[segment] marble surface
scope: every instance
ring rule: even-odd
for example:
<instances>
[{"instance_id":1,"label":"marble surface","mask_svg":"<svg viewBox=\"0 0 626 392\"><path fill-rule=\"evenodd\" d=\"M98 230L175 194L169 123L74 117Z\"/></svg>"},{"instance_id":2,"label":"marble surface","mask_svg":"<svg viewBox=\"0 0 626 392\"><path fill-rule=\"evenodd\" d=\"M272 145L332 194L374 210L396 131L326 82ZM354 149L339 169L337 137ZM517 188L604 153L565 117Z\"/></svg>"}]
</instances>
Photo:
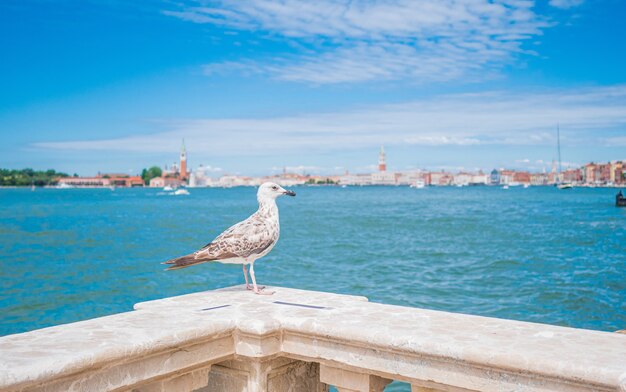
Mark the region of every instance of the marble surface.
<instances>
[{"instance_id":1,"label":"marble surface","mask_svg":"<svg viewBox=\"0 0 626 392\"><path fill-rule=\"evenodd\" d=\"M277 287L267 288L276 292L270 296L260 296L238 286L135 304L135 311L0 338L0 391L27 390L63 379L92 378L99 373L104 381L115 365L127 372L111 385L110 389L134 385L143 377L160 377L192 367L194 361L208 364L226 358L285 356L393 379L400 379L424 386L445 385L468 389L537 391L546 390L626 390L626 335L394 306L368 302L366 298ZM178 362L171 359L183 347L199 347L182 353ZM154 359L148 371L143 361L149 357Z\"/></svg>"}]
</instances>

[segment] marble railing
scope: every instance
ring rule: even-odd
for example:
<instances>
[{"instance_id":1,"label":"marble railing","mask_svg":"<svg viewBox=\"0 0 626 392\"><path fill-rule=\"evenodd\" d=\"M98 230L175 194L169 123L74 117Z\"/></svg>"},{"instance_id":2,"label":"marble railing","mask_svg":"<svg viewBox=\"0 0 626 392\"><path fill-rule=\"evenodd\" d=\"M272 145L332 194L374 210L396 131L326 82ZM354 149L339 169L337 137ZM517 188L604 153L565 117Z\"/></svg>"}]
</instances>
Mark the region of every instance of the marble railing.
<instances>
[{"instance_id":1,"label":"marble railing","mask_svg":"<svg viewBox=\"0 0 626 392\"><path fill-rule=\"evenodd\" d=\"M134 311L0 338L0 391L251 391L327 391L330 384L342 391L382 391L393 379L411 383L413 391L626 391L626 335L585 330L371 303L366 298L276 287L273 296L258 296L239 286L136 304Z\"/></svg>"}]
</instances>

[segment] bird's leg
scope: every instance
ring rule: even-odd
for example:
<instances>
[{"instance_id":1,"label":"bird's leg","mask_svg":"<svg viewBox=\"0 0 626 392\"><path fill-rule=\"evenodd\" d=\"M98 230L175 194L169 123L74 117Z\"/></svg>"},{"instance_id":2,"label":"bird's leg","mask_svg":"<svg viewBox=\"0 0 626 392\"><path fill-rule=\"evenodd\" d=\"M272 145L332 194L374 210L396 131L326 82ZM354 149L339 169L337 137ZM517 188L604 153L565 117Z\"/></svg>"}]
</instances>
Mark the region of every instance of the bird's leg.
<instances>
[{"instance_id":1,"label":"bird's leg","mask_svg":"<svg viewBox=\"0 0 626 392\"><path fill-rule=\"evenodd\" d=\"M253 290L253 288L254 287L250 286L248 278L248 272L246 266L246 264L243 264L243 269L246 285L246 289L249 290ZM264 286L259 286L259 289L262 290L266 287Z\"/></svg>"},{"instance_id":2,"label":"bird's leg","mask_svg":"<svg viewBox=\"0 0 626 392\"><path fill-rule=\"evenodd\" d=\"M246 266L246 264L243 264L243 272L246 284L246 289L248 290L252 290L252 288L249 284L248 273Z\"/></svg>"},{"instance_id":3,"label":"bird's leg","mask_svg":"<svg viewBox=\"0 0 626 392\"><path fill-rule=\"evenodd\" d=\"M261 289L258 288L256 282L253 265L251 262L250 267L250 275L252 279L253 285L253 290L255 294L266 295L271 295L275 292L271 291L260 291L264 289L264 287L261 287Z\"/></svg>"}]
</instances>

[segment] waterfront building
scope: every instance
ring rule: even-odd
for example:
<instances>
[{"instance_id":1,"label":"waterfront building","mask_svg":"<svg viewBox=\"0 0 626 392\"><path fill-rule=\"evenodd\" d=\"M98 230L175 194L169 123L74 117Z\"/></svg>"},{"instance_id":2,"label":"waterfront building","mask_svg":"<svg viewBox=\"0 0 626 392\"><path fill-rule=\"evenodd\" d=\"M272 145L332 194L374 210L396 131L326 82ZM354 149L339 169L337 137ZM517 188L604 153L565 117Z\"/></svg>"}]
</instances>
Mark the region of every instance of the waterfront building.
<instances>
[{"instance_id":1,"label":"waterfront building","mask_svg":"<svg viewBox=\"0 0 626 392\"><path fill-rule=\"evenodd\" d=\"M170 187L175 188L186 185L180 178L174 177L169 176L167 177L156 177L150 180L149 185L151 187L162 188L166 186Z\"/></svg>"},{"instance_id":2,"label":"waterfront building","mask_svg":"<svg viewBox=\"0 0 626 392\"><path fill-rule=\"evenodd\" d=\"M164 177L156 177L151 179L150 178L149 185L151 187L164 187L165 185Z\"/></svg>"},{"instance_id":3,"label":"waterfront building","mask_svg":"<svg viewBox=\"0 0 626 392\"><path fill-rule=\"evenodd\" d=\"M500 173L497 169L493 169L490 175L490 184L493 185L499 185L500 183Z\"/></svg>"},{"instance_id":4,"label":"waterfront building","mask_svg":"<svg viewBox=\"0 0 626 392\"><path fill-rule=\"evenodd\" d=\"M421 183L425 185L429 184L429 179L427 173L417 170L418 171L403 172L395 174L396 178L395 181L397 185L414 185L417 183Z\"/></svg>"},{"instance_id":5,"label":"waterfront building","mask_svg":"<svg viewBox=\"0 0 626 392\"><path fill-rule=\"evenodd\" d=\"M565 171L562 174L563 181L567 183L578 184L582 183L583 178L581 169L569 169Z\"/></svg>"},{"instance_id":6,"label":"waterfront building","mask_svg":"<svg viewBox=\"0 0 626 392\"><path fill-rule=\"evenodd\" d=\"M370 174L345 174L339 178L339 183L343 185L351 185L364 186L372 184L372 179Z\"/></svg>"},{"instance_id":7,"label":"waterfront building","mask_svg":"<svg viewBox=\"0 0 626 392\"><path fill-rule=\"evenodd\" d=\"M623 161L612 161L611 164L611 182L614 184L622 184L626 183L626 178L624 177L626 173L624 166Z\"/></svg>"},{"instance_id":8,"label":"waterfront building","mask_svg":"<svg viewBox=\"0 0 626 392\"><path fill-rule=\"evenodd\" d=\"M453 176L451 173L447 173L447 172L442 171L440 172L433 172L430 174L431 182L430 180L430 185L437 186L448 186L452 184Z\"/></svg>"},{"instance_id":9,"label":"waterfront building","mask_svg":"<svg viewBox=\"0 0 626 392\"><path fill-rule=\"evenodd\" d=\"M611 161L606 164L602 165L601 172L601 178L605 184L614 185L620 185L624 183L624 176L623 161Z\"/></svg>"},{"instance_id":10,"label":"waterfront building","mask_svg":"<svg viewBox=\"0 0 626 392\"><path fill-rule=\"evenodd\" d=\"M611 163L610 161L610 171L609 175L610 177L609 179L612 184L615 184L618 180L619 182L619 176L616 176L617 172L617 167L618 163L619 163L621 167L621 162L612 161Z\"/></svg>"},{"instance_id":11,"label":"waterfront building","mask_svg":"<svg viewBox=\"0 0 626 392\"><path fill-rule=\"evenodd\" d=\"M583 169L583 179L586 184L592 184L596 182L596 165L592 162L587 164L586 164Z\"/></svg>"},{"instance_id":12,"label":"waterfront building","mask_svg":"<svg viewBox=\"0 0 626 392\"><path fill-rule=\"evenodd\" d=\"M611 178L615 176L611 174L611 163L602 164L590 162L584 166L584 182L589 185L604 185L612 183Z\"/></svg>"},{"instance_id":13,"label":"waterfront building","mask_svg":"<svg viewBox=\"0 0 626 392\"><path fill-rule=\"evenodd\" d=\"M392 173L384 171L380 171L371 174L371 181L372 185L396 185L396 177L395 173Z\"/></svg>"},{"instance_id":14,"label":"waterfront building","mask_svg":"<svg viewBox=\"0 0 626 392\"><path fill-rule=\"evenodd\" d=\"M502 169L501 171L500 169L500 184L503 185L508 185L513 184L515 183L514 178L514 176L515 172L511 170L506 170Z\"/></svg>"},{"instance_id":15,"label":"waterfront building","mask_svg":"<svg viewBox=\"0 0 626 392\"><path fill-rule=\"evenodd\" d=\"M599 183L602 184L607 184L610 182L611 174L610 176L611 169L611 165L610 163L607 163L603 164L599 164L597 168Z\"/></svg>"},{"instance_id":16,"label":"waterfront building","mask_svg":"<svg viewBox=\"0 0 626 392\"><path fill-rule=\"evenodd\" d=\"M547 185L549 180L548 175L547 173L532 173L530 177L530 184L536 186L542 186Z\"/></svg>"},{"instance_id":17,"label":"waterfront building","mask_svg":"<svg viewBox=\"0 0 626 392\"><path fill-rule=\"evenodd\" d=\"M517 184L524 184L529 185L531 182L531 174L528 172L517 172L517 171L513 173L513 182Z\"/></svg>"},{"instance_id":18,"label":"waterfront building","mask_svg":"<svg viewBox=\"0 0 626 392\"><path fill-rule=\"evenodd\" d=\"M477 174L473 174L471 177L470 181L470 185L485 185L489 184L490 180L490 176L489 176L481 171Z\"/></svg>"},{"instance_id":19,"label":"waterfront building","mask_svg":"<svg viewBox=\"0 0 626 392\"><path fill-rule=\"evenodd\" d=\"M114 186L117 187L143 187L144 185L143 179L139 176L130 176L122 174L99 174L94 177L64 177L58 179L58 186L76 187L87 188L110 187Z\"/></svg>"},{"instance_id":20,"label":"waterfront building","mask_svg":"<svg viewBox=\"0 0 626 392\"><path fill-rule=\"evenodd\" d=\"M472 179L472 173L460 172L455 175L454 175L452 180L452 184L458 186L465 186L469 185Z\"/></svg>"},{"instance_id":21,"label":"waterfront building","mask_svg":"<svg viewBox=\"0 0 626 392\"><path fill-rule=\"evenodd\" d=\"M58 186L77 187L93 187L91 188L100 187L106 187L110 186L110 182L108 178L96 177L65 177L58 180Z\"/></svg>"}]
</instances>

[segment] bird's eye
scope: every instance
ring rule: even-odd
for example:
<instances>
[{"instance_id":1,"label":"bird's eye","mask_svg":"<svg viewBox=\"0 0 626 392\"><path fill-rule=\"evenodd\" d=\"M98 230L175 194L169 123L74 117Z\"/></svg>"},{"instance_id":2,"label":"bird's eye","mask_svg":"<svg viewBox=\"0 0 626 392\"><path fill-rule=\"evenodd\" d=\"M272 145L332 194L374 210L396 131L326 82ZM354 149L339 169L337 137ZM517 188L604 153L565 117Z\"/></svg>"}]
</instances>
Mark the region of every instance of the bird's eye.
<instances>
[{"instance_id":1,"label":"bird's eye","mask_svg":"<svg viewBox=\"0 0 626 392\"><path fill-rule=\"evenodd\" d=\"M274 190L277 190L279 188L276 186L272 186L273 191Z\"/></svg>"}]
</instances>

